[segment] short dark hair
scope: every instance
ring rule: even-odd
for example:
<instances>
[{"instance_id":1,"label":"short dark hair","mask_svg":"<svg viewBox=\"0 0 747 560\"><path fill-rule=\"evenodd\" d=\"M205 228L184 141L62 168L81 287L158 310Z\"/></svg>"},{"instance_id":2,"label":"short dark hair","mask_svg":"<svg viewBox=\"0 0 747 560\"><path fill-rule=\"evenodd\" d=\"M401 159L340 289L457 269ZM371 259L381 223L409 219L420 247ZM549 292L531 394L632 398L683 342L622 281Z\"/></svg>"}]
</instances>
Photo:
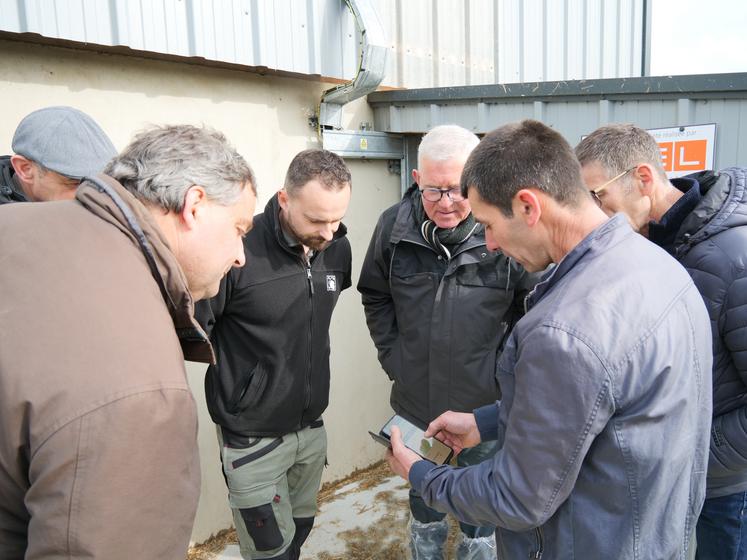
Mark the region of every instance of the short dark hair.
<instances>
[{"instance_id":1,"label":"short dark hair","mask_svg":"<svg viewBox=\"0 0 747 560\"><path fill-rule=\"evenodd\" d=\"M630 123L604 125L597 129L583 139L574 150L582 166L592 163L598 163L611 177L630 169L642 163L650 164L657 172L660 178L666 180L667 176L662 163L660 147L654 138L645 130Z\"/></svg>"},{"instance_id":2,"label":"short dark hair","mask_svg":"<svg viewBox=\"0 0 747 560\"><path fill-rule=\"evenodd\" d=\"M470 188L475 188L482 199L500 209L505 216L513 217L512 200L516 193L523 188L536 188L547 194L559 203L569 206L576 206L588 194L581 179L580 166L569 144L558 132L538 121L526 120L520 122L507 124L487 134L472 152L465 165L461 178L462 193L466 196Z\"/></svg>"},{"instance_id":3,"label":"short dark hair","mask_svg":"<svg viewBox=\"0 0 747 560\"><path fill-rule=\"evenodd\" d=\"M321 149L308 149L297 154L291 162L287 172L284 184L285 189L291 196L310 181L317 180L326 188L332 190L340 190L351 185L351 174L343 159L338 155L330 151Z\"/></svg>"}]
</instances>

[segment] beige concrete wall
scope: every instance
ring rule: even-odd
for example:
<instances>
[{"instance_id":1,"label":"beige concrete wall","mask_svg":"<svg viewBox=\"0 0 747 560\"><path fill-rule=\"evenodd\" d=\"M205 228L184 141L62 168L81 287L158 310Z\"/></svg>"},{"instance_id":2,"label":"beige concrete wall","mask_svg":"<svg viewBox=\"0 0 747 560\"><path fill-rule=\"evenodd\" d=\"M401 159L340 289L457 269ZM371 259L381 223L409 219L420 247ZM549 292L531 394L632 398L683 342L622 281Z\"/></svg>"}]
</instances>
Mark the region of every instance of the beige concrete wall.
<instances>
[{"instance_id":1,"label":"beige concrete wall","mask_svg":"<svg viewBox=\"0 0 747 560\"><path fill-rule=\"evenodd\" d=\"M254 74L179 63L154 61L0 40L0 94L5 126L0 128L0 153L9 153L15 124L30 111L48 105L72 105L90 114L106 130L117 148L122 149L135 131L150 123L203 123L222 130L253 167L259 182L259 211L281 184L288 162L299 150L320 146L315 131L308 126L307 117L313 113L322 91L329 85L289 78L265 77ZM380 426L389 414L387 380L380 369L366 329L358 293L352 288L342 294L331 328L332 352L332 385L329 409L325 415L329 436L329 466L323 479L332 481L381 458L383 449L368 438L367 430ZM353 250L354 285L373 228L380 212L399 199L399 178L387 171L386 162L349 161L353 177L353 198L346 220ZM214 427L205 408L203 386L204 365L188 363L188 374L200 412L199 442L203 466L202 494L192 539L198 542L231 523L219 461ZM366 103L359 101L346 112L344 127L357 128L360 121L374 121Z\"/></svg>"}]
</instances>

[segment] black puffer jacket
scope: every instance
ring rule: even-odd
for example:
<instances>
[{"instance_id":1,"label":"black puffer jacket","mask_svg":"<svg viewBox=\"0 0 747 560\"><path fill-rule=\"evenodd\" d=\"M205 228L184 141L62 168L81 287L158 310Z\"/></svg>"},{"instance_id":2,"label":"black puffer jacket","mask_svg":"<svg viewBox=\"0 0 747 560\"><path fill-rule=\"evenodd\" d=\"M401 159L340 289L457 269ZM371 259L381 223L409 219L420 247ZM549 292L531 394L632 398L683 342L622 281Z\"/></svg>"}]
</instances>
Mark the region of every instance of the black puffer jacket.
<instances>
[{"instance_id":1,"label":"black puffer jacket","mask_svg":"<svg viewBox=\"0 0 747 560\"><path fill-rule=\"evenodd\" d=\"M678 231L674 247L674 255L689 272L705 301L712 325L714 359L713 364L714 415L711 436L711 450L708 474L708 498L717 497L747 490L747 168L729 168L718 173L706 172L688 176L698 181L703 198L683 222Z\"/></svg>"},{"instance_id":2,"label":"black puffer jacket","mask_svg":"<svg viewBox=\"0 0 747 560\"><path fill-rule=\"evenodd\" d=\"M221 284L220 292L215 298L197 305L196 316L210 334L218 362L207 370L205 387L208 408L214 422L222 426L224 441L240 447L251 436L280 436L304 428L318 420L328 405L330 379L329 358L329 326L333 310L342 291L351 285L351 251L345 227L341 224L331 243L307 263L298 248L288 247L278 219L279 206L276 194L268 203L264 212L254 217L254 226L244 240L247 266L232 269Z\"/></svg>"},{"instance_id":3,"label":"black puffer jacket","mask_svg":"<svg viewBox=\"0 0 747 560\"><path fill-rule=\"evenodd\" d=\"M467 411L496 401L501 397L494 368L501 343L508 330L523 312L523 300L539 277L527 274L522 267L501 253L487 251L482 225L467 241L455 248L449 260L438 254L425 242L415 221L412 200L413 186L398 204L386 210L380 218L372 237L357 287L361 293L369 331L378 351L379 360L386 373L394 382L390 402L396 412L423 426L446 410Z\"/></svg>"}]
</instances>

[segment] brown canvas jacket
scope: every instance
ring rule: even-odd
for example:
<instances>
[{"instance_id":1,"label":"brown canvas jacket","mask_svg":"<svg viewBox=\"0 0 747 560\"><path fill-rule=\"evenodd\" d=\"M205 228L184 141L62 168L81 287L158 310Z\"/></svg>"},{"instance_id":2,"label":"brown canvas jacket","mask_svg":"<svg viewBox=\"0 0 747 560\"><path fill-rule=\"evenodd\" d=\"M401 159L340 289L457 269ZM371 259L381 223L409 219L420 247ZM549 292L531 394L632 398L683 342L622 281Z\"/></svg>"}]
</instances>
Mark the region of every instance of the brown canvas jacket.
<instances>
[{"instance_id":1,"label":"brown canvas jacket","mask_svg":"<svg viewBox=\"0 0 747 560\"><path fill-rule=\"evenodd\" d=\"M81 558L133 559L137 558L184 559L198 501L200 483L195 403L187 383L183 359L212 361L212 351L203 332L192 318L193 305L183 273L147 209L114 180L103 176L82 184L74 201L4 205L0 210L0 556L3 560Z\"/></svg>"}]
</instances>

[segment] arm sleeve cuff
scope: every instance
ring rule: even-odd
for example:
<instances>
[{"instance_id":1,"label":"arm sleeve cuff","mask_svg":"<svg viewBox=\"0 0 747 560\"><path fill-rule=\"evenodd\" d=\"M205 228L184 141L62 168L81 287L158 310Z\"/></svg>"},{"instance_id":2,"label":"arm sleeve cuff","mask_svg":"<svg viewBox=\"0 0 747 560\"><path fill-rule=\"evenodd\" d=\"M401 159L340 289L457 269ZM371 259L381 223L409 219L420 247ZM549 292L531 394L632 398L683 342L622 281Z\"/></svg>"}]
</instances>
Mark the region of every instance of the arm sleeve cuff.
<instances>
[{"instance_id":1,"label":"arm sleeve cuff","mask_svg":"<svg viewBox=\"0 0 747 560\"><path fill-rule=\"evenodd\" d=\"M412 487L419 493L422 495L422 491L424 484L425 478L427 475L436 465L430 461L420 460L415 463L411 466L408 478Z\"/></svg>"},{"instance_id":2,"label":"arm sleeve cuff","mask_svg":"<svg viewBox=\"0 0 747 560\"><path fill-rule=\"evenodd\" d=\"M473 411L477 425L482 441L492 441L498 439L499 410L499 406L497 402L493 404L484 406Z\"/></svg>"}]
</instances>

